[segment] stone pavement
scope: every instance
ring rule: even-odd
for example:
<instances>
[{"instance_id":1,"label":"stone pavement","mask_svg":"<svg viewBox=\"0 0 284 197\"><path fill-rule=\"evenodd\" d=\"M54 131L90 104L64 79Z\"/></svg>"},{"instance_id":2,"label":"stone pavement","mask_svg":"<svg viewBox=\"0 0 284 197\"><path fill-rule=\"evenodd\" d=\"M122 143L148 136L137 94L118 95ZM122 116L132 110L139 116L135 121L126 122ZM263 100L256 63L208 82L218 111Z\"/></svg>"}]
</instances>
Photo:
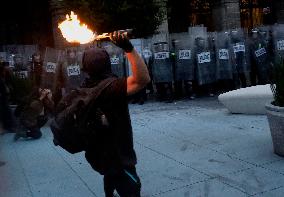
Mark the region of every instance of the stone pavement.
<instances>
[{"instance_id":1,"label":"stone pavement","mask_svg":"<svg viewBox=\"0 0 284 197\"><path fill-rule=\"evenodd\" d=\"M284 196L284 159L273 154L272 143L266 116L231 115L218 102L214 97L192 101L180 101L172 104L158 103L148 103L142 106L130 105L135 143L138 159L137 169L142 181L142 196L179 197L235 197L243 196L280 197ZM52 136L47 126L41 140L13 142L13 134L8 134L1 136L0 143L0 197L87 197L91 196L104 197L103 190L102 177L91 169L89 165L85 160L83 154L70 155L52 144Z\"/></svg>"}]
</instances>

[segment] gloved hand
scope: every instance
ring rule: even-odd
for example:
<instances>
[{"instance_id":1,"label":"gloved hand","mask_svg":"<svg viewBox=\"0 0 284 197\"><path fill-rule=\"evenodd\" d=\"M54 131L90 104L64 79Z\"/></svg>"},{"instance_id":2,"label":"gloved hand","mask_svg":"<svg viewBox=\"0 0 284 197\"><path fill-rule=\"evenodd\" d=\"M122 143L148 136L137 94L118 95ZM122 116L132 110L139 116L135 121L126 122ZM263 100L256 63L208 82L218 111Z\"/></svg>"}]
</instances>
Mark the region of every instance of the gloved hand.
<instances>
[{"instance_id":1,"label":"gloved hand","mask_svg":"<svg viewBox=\"0 0 284 197\"><path fill-rule=\"evenodd\" d=\"M114 32L110 34L110 38L113 43L124 50L127 54L128 53L132 51L134 47L133 46L129 40L126 33L125 32L115 31Z\"/></svg>"}]
</instances>

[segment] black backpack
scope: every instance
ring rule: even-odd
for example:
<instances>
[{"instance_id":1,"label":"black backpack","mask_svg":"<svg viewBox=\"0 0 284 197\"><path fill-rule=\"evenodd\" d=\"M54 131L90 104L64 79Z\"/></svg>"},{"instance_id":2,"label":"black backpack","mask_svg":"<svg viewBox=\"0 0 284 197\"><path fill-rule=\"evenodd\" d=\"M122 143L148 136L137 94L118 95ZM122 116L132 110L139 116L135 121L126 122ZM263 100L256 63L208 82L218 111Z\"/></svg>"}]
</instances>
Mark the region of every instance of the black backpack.
<instances>
[{"instance_id":1,"label":"black backpack","mask_svg":"<svg viewBox=\"0 0 284 197\"><path fill-rule=\"evenodd\" d=\"M88 143L92 140L91 137L96 135L94 134L103 128L106 127L105 122L107 122L106 117L102 111L95 104L96 100L103 90L109 86L116 78L107 78L94 87L92 88L81 88L72 91L67 95L61 99L56 108L55 117L51 123L50 127L54 137L53 141L56 146L58 145L70 153L74 154L83 151L88 147Z\"/></svg>"}]
</instances>

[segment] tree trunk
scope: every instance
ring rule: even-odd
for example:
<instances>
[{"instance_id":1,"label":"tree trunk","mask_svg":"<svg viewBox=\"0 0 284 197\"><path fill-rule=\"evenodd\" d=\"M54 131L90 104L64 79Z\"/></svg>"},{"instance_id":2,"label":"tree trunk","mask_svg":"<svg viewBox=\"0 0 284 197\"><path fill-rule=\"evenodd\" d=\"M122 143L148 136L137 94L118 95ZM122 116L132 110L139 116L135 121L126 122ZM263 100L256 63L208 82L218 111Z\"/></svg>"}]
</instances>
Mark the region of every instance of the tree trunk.
<instances>
[{"instance_id":1,"label":"tree trunk","mask_svg":"<svg viewBox=\"0 0 284 197\"><path fill-rule=\"evenodd\" d=\"M52 17L52 26L53 30L54 44L55 48L59 49L63 49L64 48L68 45L67 41L63 37L59 28L58 27L58 23L64 20L66 15L69 11L66 10L64 5L64 1L62 0L49 0L49 4Z\"/></svg>"}]
</instances>

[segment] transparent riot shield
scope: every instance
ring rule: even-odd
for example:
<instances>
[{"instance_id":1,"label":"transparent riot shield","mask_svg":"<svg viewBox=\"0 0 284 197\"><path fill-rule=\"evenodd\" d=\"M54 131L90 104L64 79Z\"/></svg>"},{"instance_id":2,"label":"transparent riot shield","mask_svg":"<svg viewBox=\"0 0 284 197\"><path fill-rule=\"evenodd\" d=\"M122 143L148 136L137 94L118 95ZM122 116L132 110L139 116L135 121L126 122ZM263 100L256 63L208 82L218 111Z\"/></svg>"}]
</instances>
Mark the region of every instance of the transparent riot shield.
<instances>
[{"instance_id":1,"label":"transparent riot shield","mask_svg":"<svg viewBox=\"0 0 284 197\"><path fill-rule=\"evenodd\" d=\"M200 26L196 26L194 27L189 27L188 30L189 35L190 35L195 38L198 37L202 37L204 38L208 36L207 31L207 27Z\"/></svg>"},{"instance_id":2,"label":"transparent riot shield","mask_svg":"<svg viewBox=\"0 0 284 197\"><path fill-rule=\"evenodd\" d=\"M208 42L209 46L208 46L211 53L211 59L212 69L211 67L212 76L214 79L214 83L217 79L217 63L216 65L217 60L216 49L217 32L208 32Z\"/></svg>"},{"instance_id":3,"label":"transparent riot shield","mask_svg":"<svg viewBox=\"0 0 284 197\"><path fill-rule=\"evenodd\" d=\"M24 63L27 64L31 64L32 60L32 58L33 54L34 54L39 51L38 48L38 46L36 45L23 45L24 51Z\"/></svg>"},{"instance_id":4,"label":"transparent riot shield","mask_svg":"<svg viewBox=\"0 0 284 197\"><path fill-rule=\"evenodd\" d=\"M216 75L218 80L222 80L233 79L233 70L231 56L229 50L230 52L230 37L229 32L218 32L217 35L217 37L215 42L216 46L215 50L216 50L215 54L216 54L217 72Z\"/></svg>"},{"instance_id":5,"label":"transparent riot shield","mask_svg":"<svg viewBox=\"0 0 284 197\"><path fill-rule=\"evenodd\" d=\"M13 88L11 91L11 101L18 104L24 98L30 94L32 89L32 84L30 79L27 65L24 62L24 53L23 46L21 45L6 45L6 51L8 52L9 56L9 63L10 68L13 72L13 76L11 80L12 86L13 84Z\"/></svg>"},{"instance_id":6,"label":"transparent riot shield","mask_svg":"<svg viewBox=\"0 0 284 197\"><path fill-rule=\"evenodd\" d=\"M41 87L50 89L53 92L55 92L55 89L59 81L56 80L57 75L59 75L58 71L58 67L60 58L61 57L63 52L59 50L47 47L45 51L43 65L42 74Z\"/></svg>"},{"instance_id":7,"label":"transparent riot shield","mask_svg":"<svg viewBox=\"0 0 284 197\"><path fill-rule=\"evenodd\" d=\"M154 91L152 80L153 78L152 72L153 58L153 52L151 47L152 45L152 40L150 39L143 39L142 50L142 57L148 69L149 74L151 79L151 82L149 82L146 88L151 92L149 93L153 93Z\"/></svg>"},{"instance_id":8,"label":"transparent riot shield","mask_svg":"<svg viewBox=\"0 0 284 197\"><path fill-rule=\"evenodd\" d=\"M22 45L5 45L4 47L6 52L7 52L9 64L9 67L14 70L15 68L15 58L19 58L17 57L21 56L21 60L17 60L19 64L19 61L20 61L24 63L24 58L23 60L24 54L24 49Z\"/></svg>"},{"instance_id":9,"label":"transparent riot shield","mask_svg":"<svg viewBox=\"0 0 284 197\"><path fill-rule=\"evenodd\" d=\"M135 49L142 58L143 58L143 39L131 39L130 41ZM132 74L131 65L126 57L125 62L126 74L127 76L131 76Z\"/></svg>"},{"instance_id":10,"label":"transparent riot shield","mask_svg":"<svg viewBox=\"0 0 284 197\"><path fill-rule=\"evenodd\" d=\"M153 58L153 53L151 47L152 43L151 45L151 40L149 39L143 39L142 50L142 58L143 58L145 62L148 67L149 70L150 66L150 65Z\"/></svg>"},{"instance_id":11,"label":"transparent riot shield","mask_svg":"<svg viewBox=\"0 0 284 197\"><path fill-rule=\"evenodd\" d=\"M152 44L164 42L169 42L169 35L166 33L161 33L159 34L154 34L151 39L151 42Z\"/></svg>"},{"instance_id":12,"label":"transparent riot shield","mask_svg":"<svg viewBox=\"0 0 284 197\"><path fill-rule=\"evenodd\" d=\"M197 80L199 85L206 85L214 83L216 80L216 65L214 61L213 50L210 45L208 41L208 36L204 37L199 36L194 38L194 48L195 46L194 52L195 56L196 70Z\"/></svg>"},{"instance_id":13,"label":"transparent riot shield","mask_svg":"<svg viewBox=\"0 0 284 197\"><path fill-rule=\"evenodd\" d=\"M29 73L28 68L24 61L24 54L16 54L13 56L14 62L14 67L13 71L15 76L22 79L28 79L29 77Z\"/></svg>"},{"instance_id":14,"label":"transparent riot shield","mask_svg":"<svg viewBox=\"0 0 284 197\"><path fill-rule=\"evenodd\" d=\"M251 71L257 76L258 80L258 84L265 84L269 82L269 81L270 59L268 54L267 45L265 41L265 36L261 35L259 29L254 29L252 32L250 39L249 46L250 53L251 57Z\"/></svg>"},{"instance_id":15,"label":"transparent riot shield","mask_svg":"<svg viewBox=\"0 0 284 197\"><path fill-rule=\"evenodd\" d=\"M108 53L110 57L112 72L119 77L125 77L126 75L125 63L124 58L124 53L122 49L114 45L113 43L109 42L104 42L103 41L102 46Z\"/></svg>"},{"instance_id":16,"label":"transparent riot shield","mask_svg":"<svg viewBox=\"0 0 284 197\"><path fill-rule=\"evenodd\" d=\"M279 61L283 60L284 56L284 25L282 24L278 24L273 27L274 46L275 56L275 62L279 62Z\"/></svg>"},{"instance_id":17,"label":"transparent riot shield","mask_svg":"<svg viewBox=\"0 0 284 197\"><path fill-rule=\"evenodd\" d=\"M273 34L273 26L260 26L259 28L258 26L260 36L262 40L264 40L265 45L267 50L268 57L270 60L270 62L273 62L274 60L274 51Z\"/></svg>"},{"instance_id":18,"label":"transparent riot shield","mask_svg":"<svg viewBox=\"0 0 284 197\"><path fill-rule=\"evenodd\" d=\"M270 35L273 35L271 34L272 32L272 27L270 26L261 26L257 27L257 29L261 38L265 41L266 45L267 43L270 39Z\"/></svg>"},{"instance_id":19,"label":"transparent riot shield","mask_svg":"<svg viewBox=\"0 0 284 197\"><path fill-rule=\"evenodd\" d=\"M86 77L85 73L81 71L82 69L82 54L83 52L78 48L70 48L65 51L64 55L61 56L60 60L60 64L58 65L57 76L56 80L60 87L57 88L63 88L63 95L70 92L72 90L74 90L80 87L84 81Z\"/></svg>"},{"instance_id":20,"label":"transparent riot shield","mask_svg":"<svg viewBox=\"0 0 284 197\"><path fill-rule=\"evenodd\" d=\"M8 62L8 54L6 52L2 51L1 53L0 51L0 62Z\"/></svg>"},{"instance_id":21,"label":"transparent riot shield","mask_svg":"<svg viewBox=\"0 0 284 197\"><path fill-rule=\"evenodd\" d=\"M153 44L153 48L154 56L152 68L153 80L156 83L168 82L172 82L173 80L173 74L172 61L170 57L170 53L168 43L166 42L159 42Z\"/></svg>"},{"instance_id":22,"label":"transparent riot shield","mask_svg":"<svg viewBox=\"0 0 284 197\"><path fill-rule=\"evenodd\" d=\"M175 81L191 81L195 79L194 70L194 63L193 50L194 48L193 41L192 37L188 35L188 33L184 34L182 34L176 35L173 44L175 46L173 46L175 54Z\"/></svg>"},{"instance_id":23,"label":"transparent riot shield","mask_svg":"<svg viewBox=\"0 0 284 197\"><path fill-rule=\"evenodd\" d=\"M230 48L234 69L234 71L238 73L246 73L250 72L250 56L248 44L248 41L244 33L243 29L235 29L230 32L231 43L231 47Z\"/></svg>"}]
</instances>

